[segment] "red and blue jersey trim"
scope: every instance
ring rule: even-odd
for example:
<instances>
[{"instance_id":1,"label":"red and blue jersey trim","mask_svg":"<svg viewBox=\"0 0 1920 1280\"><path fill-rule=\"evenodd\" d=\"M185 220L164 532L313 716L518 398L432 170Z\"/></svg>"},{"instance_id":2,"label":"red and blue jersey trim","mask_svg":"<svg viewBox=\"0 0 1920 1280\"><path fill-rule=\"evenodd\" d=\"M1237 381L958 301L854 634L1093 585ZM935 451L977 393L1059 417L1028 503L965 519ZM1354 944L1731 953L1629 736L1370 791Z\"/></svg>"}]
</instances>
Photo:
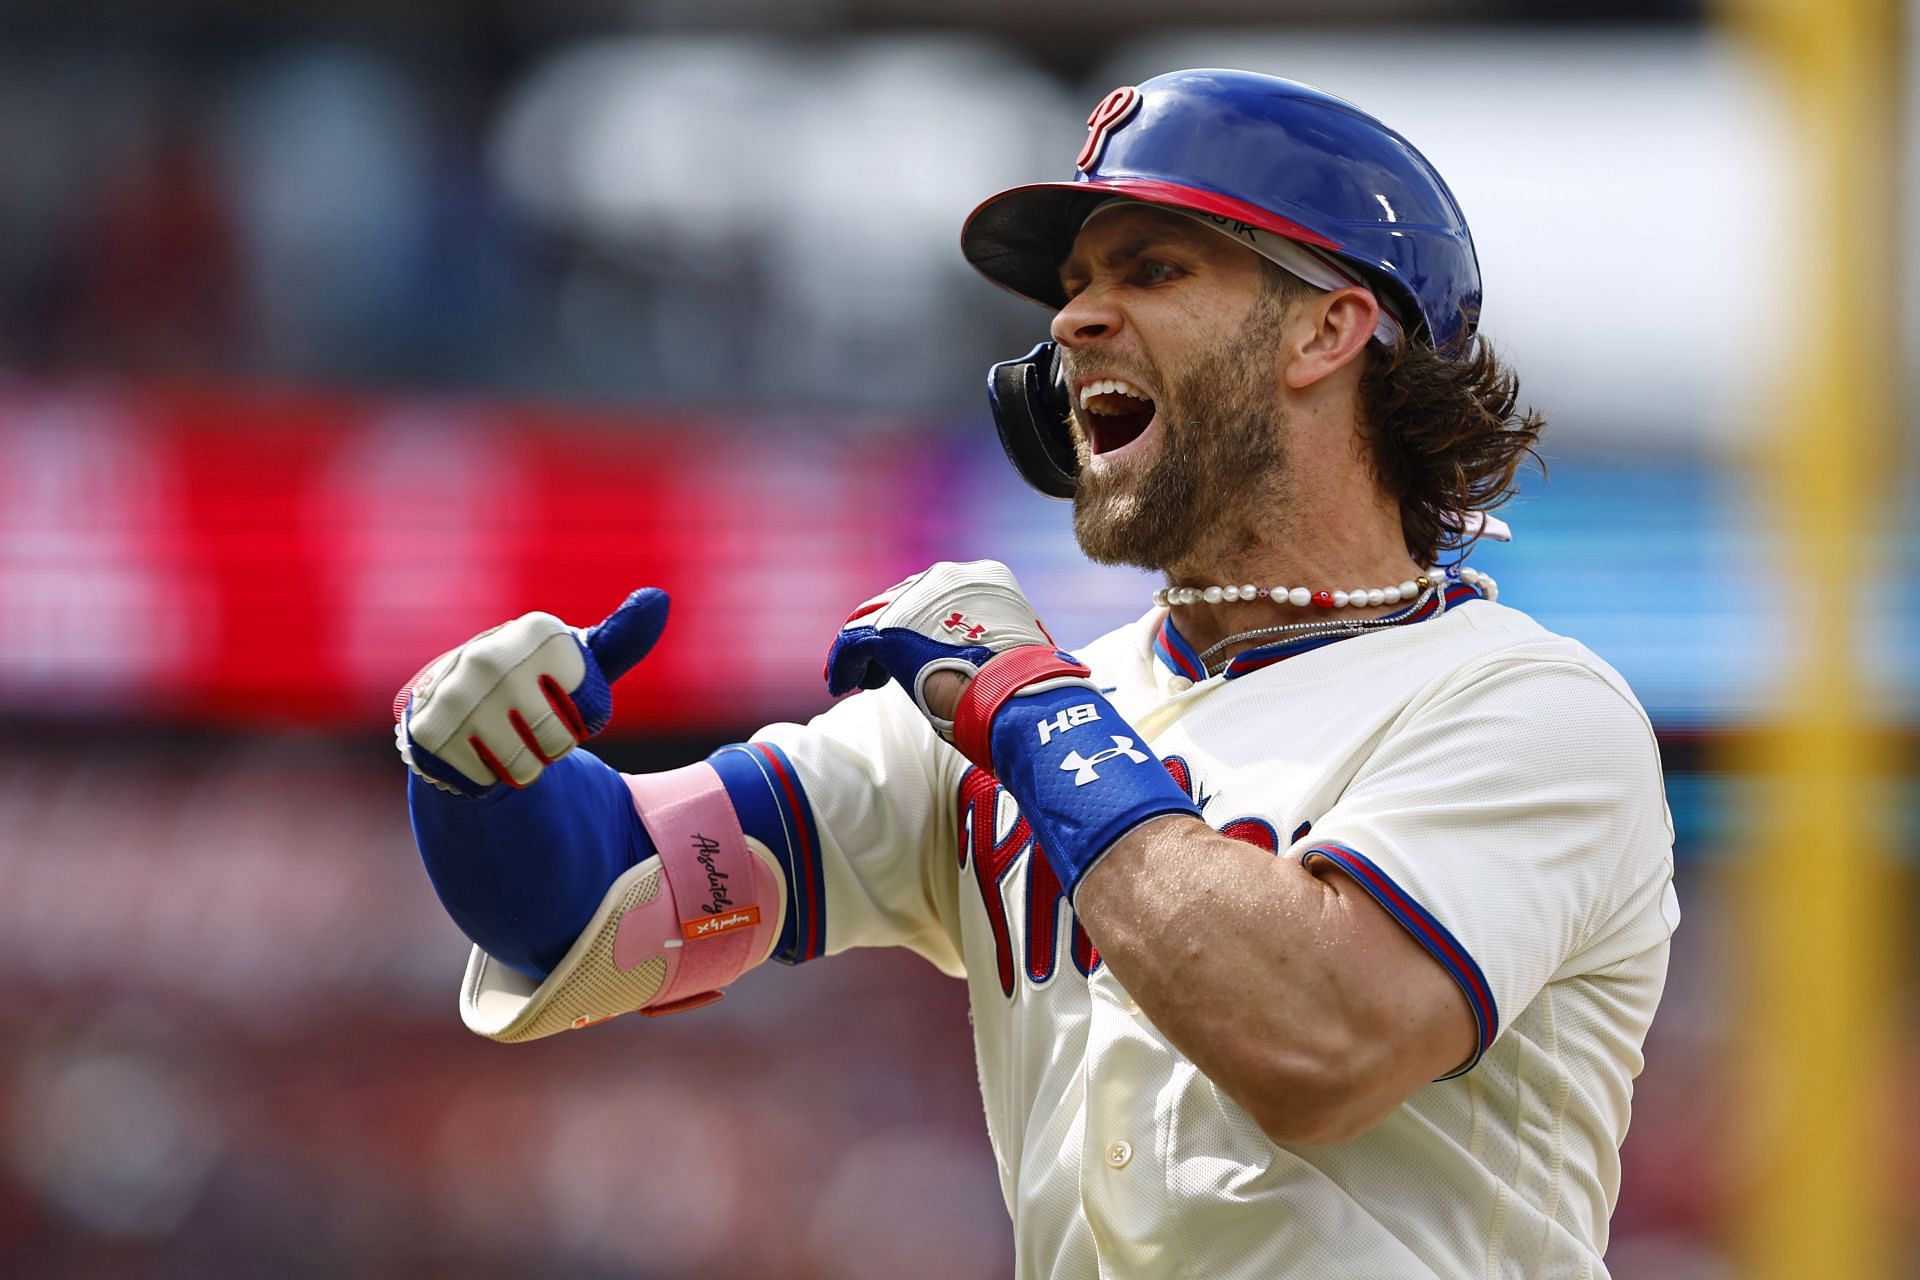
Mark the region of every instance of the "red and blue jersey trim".
<instances>
[{"instance_id":1,"label":"red and blue jersey trim","mask_svg":"<svg viewBox=\"0 0 1920 1280\"><path fill-rule=\"evenodd\" d=\"M1497 1036L1499 1026L1496 1002L1485 976L1469 952L1434 916L1367 857L1343 843L1326 842L1305 850L1300 860L1305 865L1320 857L1340 867L1388 911L1428 950L1463 990L1476 1021L1476 1049L1470 1061L1441 1079L1450 1079L1473 1068Z\"/></svg>"},{"instance_id":2,"label":"red and blue jersey trim","mask_svg":"<svg viewBox=\"0 0 1920 1280\"><path fill-rule=\"evenodd\" d=\"M1166 666L1176 674L1198 683L1206 678L1206 672L1195 651L1173 626L1169 615L1162 623L1155 637L1154 652Z\"/></svg>"},{"instance_id":3,"label":"red and blue jersey trim","mask_svg":"<svg viewBox=\"0 0 1920 1280\"><path fill-rule=\"evenodd\" d=\"M819 835L809 800L799 776L785 752L765 742L724 746L708 758L722 779L744 831L766 844L782 865L787 885L787 915L772 957L788 964L799 964L824 954L826 899Z\"/></svg>"},{"instance_id":4,"label":"red and blue jersey trim","mask_svg":"<svg viewBox=\"0 0 1920 1280\"><path fill-rule=\"evenodd\" d=\"M1349 635L1303 637L1245 650L1230 660L1223 674L1229 680L1269 667L1287 659L1353 637ZM1153 648L1156 655L1170 670L1197 682L1207 677L1197 653L1173 625L1170 614L1163 619L1155 637ZM1444 611L1438 596L1385 618L1400 623L1411 624L1426 620ZM1476 588L1461 581L1449 581L1444 590L1444 610L1484 598Z\"/></svg>"}]
</instances>

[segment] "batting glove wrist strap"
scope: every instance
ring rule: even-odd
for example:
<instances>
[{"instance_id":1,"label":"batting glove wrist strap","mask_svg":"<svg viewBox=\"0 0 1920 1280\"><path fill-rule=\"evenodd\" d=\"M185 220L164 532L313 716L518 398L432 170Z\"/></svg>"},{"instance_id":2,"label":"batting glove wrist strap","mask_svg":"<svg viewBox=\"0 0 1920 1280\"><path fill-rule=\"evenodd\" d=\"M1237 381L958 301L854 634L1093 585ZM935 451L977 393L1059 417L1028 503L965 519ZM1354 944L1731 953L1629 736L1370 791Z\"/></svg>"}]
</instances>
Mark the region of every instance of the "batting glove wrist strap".
<instances>
[{"instance_id":1,"label":"batting glove wrist strap","mask_svg":"<svg viewBox=\"0 0 1920 1280\"><path fill-rule=\"evenodd\" d=\"M991 729L996 716L1009 699L1022 694L1029 696L1067 686L1090 690L1090 669L1066 653L1046 646L1027 646L1003 652L984 664L966 686L954 714L953 745L972 762L993 774Z\"/></svg>"},{"instance_id":2,"label":"batting glove wrist strap","mask_svg":"<svg viewBox=\"0 0 1920 1280\"><path fill-rule=\"evenodd\" d=\"M1005 699L992 720L990 734L996 776L1016 801L1071 902L1080 880L1107 850L1131 829L1152 818L1176 813L1200 817L1199 811L1142 738L1101 695L1086 687L1068 686Z\"/></svg>"}]
</instances>

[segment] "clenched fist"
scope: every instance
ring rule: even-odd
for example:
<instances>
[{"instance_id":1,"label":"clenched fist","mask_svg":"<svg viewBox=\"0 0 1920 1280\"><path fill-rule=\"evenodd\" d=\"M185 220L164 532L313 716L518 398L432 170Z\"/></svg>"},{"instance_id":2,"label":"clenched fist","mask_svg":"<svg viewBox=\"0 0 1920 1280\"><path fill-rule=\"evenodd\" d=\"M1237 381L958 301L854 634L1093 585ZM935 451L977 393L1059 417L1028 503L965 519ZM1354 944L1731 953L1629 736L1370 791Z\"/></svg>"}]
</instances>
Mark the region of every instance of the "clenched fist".
<instances>
[{"instance_id":1,"label":"clenched fist","mask_svg":"<svg viewBox=\"0 0 1920 1280\"><path fill-rule=\"evenodd\" d=\"M940 562L856 607L833 642L824 671L830 693L838 695L856 688L878 688L893 679L905 690L938 733L976 764L991 771L988 731L993 712L1009 697L1042 693L1066 686L1092 688L1087 667L1056 647L1010 571L998 561Z\"/></svg>"}]
</instances>

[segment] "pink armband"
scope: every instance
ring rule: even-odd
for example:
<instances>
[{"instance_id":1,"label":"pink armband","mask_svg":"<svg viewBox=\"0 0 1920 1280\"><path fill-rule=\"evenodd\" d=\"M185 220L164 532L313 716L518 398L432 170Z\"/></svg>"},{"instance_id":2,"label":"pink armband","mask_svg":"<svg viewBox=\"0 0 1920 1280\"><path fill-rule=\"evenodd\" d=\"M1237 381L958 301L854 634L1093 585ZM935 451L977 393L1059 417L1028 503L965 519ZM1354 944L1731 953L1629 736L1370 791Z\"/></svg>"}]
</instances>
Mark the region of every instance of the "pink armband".
<instances>
[{"instance_id":1,"label":"pink armband","mask_svg":"<svg viewBox=\"0 0 1920 1280\"><path fill-rule=\"evenodd\" d=\"M613 962L624 971L660 955L666 963L666 978L658 992L640 1012L651 1015L682 1011L719 1000L722 989L768 954L781 921L782 890L776 873L747 847L740 823L717 772L705 762L660 774L623 775L638 814L659 855L665 890L621 917L614 940Z\"/></svg>"}]
</instances>

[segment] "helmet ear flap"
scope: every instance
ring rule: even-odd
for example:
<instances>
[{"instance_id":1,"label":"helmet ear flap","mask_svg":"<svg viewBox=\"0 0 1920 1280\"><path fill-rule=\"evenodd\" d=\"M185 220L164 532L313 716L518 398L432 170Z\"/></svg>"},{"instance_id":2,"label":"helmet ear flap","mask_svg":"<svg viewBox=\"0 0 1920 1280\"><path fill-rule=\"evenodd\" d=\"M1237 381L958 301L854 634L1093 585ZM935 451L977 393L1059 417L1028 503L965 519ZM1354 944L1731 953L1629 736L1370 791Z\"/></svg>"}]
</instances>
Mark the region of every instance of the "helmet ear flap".
<instances>
[{"instance_id":1,"label":"helmet ear flap","mask_svg":"<svg viewBox=\"0 0 1920 1280\"><path fill-rule=\"evenodd\" d=\"M1067 425L1070 406L1056 344L1045 340L1024 356L995 364L989 369L988 392L991 409L1003 448L1020 476L1035 490L1048 497L1070 500L1075 492L1078 461Z\"/></svg>"}]
</instances>

